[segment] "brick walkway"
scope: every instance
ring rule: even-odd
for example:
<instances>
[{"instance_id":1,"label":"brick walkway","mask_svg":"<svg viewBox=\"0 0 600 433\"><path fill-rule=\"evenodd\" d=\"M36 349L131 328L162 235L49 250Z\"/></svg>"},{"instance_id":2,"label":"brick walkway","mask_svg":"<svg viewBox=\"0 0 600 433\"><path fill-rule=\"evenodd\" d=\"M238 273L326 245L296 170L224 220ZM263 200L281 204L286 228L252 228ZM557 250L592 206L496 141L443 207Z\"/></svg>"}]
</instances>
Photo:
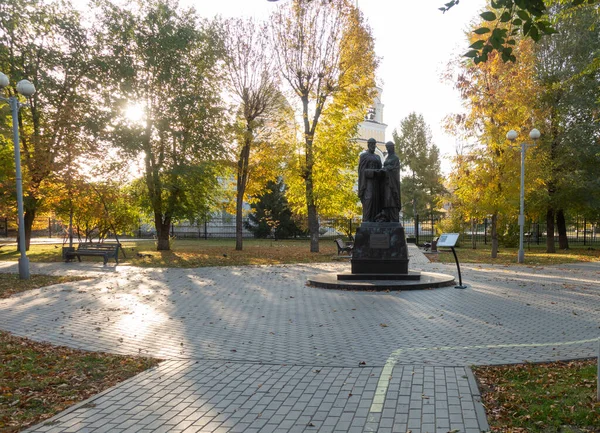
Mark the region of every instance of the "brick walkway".
<instances>
[{"instance_id":1,"label":"brick walkway","mask_svg":"<svg viewBox=\"0 0 600 433\"><path fill-rule=\"evenodd\" d=\"M32 265L32 273L91 273L95 279L31 291L0 301L0 328L18 335L72 347L123 354L140 354L167 359L164 363L62 413L28 431L37 432L109 431L264 432L361 432L365 431L413 433L479 432L488 428L469 365L559 360L595 356L600 328L600 264L544 267L502 266L461 266L468 290L445 289L392 293L348 292L310 288L304 283L308 274L347 271L349 263L186 269L145 269L96 265L85 263ZM418 250L411 248L411 269L455 274L455 265L430 264ZM0 263L0 273L17 266Z\"/></svg>"}]
</instances>

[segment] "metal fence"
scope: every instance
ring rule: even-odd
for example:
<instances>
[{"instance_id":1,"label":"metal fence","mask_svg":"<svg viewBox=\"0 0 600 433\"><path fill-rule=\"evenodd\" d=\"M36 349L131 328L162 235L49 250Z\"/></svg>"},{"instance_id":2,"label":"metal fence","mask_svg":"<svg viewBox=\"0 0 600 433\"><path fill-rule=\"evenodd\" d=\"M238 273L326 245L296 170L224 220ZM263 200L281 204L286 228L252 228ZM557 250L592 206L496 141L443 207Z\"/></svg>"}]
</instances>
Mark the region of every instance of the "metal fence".
<instances>
[{"instance_id":1,"label":"metal fence","mask_svg":"<svg viewBox=\"0 0 600 433\"><path fill-rule=\"evenodd\" d=\"M204 239L235 238L235 217L228 215L219 215L208 220L192 224L185 222L173 224L170 235L175 238L188 239ZM567 224L567 237L571 247L585 247L600 246L600 223L591 222L583 218L576 218ZM360 218L320 218L320 238L331 239L337 238L352 239L361 222ZM454 230L460 233L460 243L462 247L477 246L491 244L491 221L487 219L463 224L462 227ZM430 218L420 219L405 218L401 220L408 241L420 244L431 241L437 235L436 226L439 220ZM59 220L51 217L43 216L35 219L32 233L32 237L49 237L63 240L67 239L67 226ZM527 221L525 228L525 246L545 245L547 234L545 222ZM153 224L140 224L137 229L127 235L122 234L118 236L149 239L157 237ZM15 219L0 216L0 237L16 237L17 224ZM513 246L518 238L518 226L512 226L508 231L510 235L501 237L500 241L502 246ZM309 238L306 229L308 225L306 219L298 219L295 223L304 230L304 234L296 234L295 238ZM254 235L247 227L248 220L244 219L243 237L251 239ZM558 233L555 227L555 242L558 243Z\"/></svg>"},{"instance_id":2,"label":"metal fence","mask_svg":"<svg viewBox=\"0 0 600 433\"><path fill-rule=\"evenodd\" d=\"M567 224L566 231L567 238L569 242L569 246L575 247L594 246L600 246L600 225L596 222L590 222L583 218L576 218ZM487 219L486 220L474 222L471 224L465 224L460 231L461 236L461 246L480 245L484 245L491 244L491 220ZM525 246L542 246L546 244L547 238L547 227L545 222L535 221L526 221L524 229L524 238ZM515 225L508 229L509 234L500 238L501 244L513 246L518 240L518 226ZM555 224L554 237L554 242L558 245L558 230Z\"/></svg>"},{"instance_id":3,"label":"metal fence","mask_svg":"<svg viewBox=\"0 0 600 433\"><path fill-rule=\"evenodd\" d=\"M187 222L176 223L171 226L171 236L180 239L219 239L236 238L235 217L227 215L220 215L207 220L191 224ZM320 228L320 238L325 239L333 239L337 238L352 239L362 221L357 218L320 218L319 222ZM37 217L32 232L32 237L48 237L60 239L66 241L68 234L68 228L62 221L49 217ZM434 221L429 220L422 221L410 219L403 219L402 221L407 239L411 242L422 243L431 241L434 236ZM140 223L137 229L127 234L119 234L119 237L128 238L152 239L156 237L156 231L153 225ZM16 237L16 221L12 222L7 218L0 218L0 237ZM305 232L296 234L295 239L308 238L308 222L305 218L296 220L296 224ZM247 227L248 219L244 219L243 237L251 239L254 235Z\"/></svg>"}]
</instances>

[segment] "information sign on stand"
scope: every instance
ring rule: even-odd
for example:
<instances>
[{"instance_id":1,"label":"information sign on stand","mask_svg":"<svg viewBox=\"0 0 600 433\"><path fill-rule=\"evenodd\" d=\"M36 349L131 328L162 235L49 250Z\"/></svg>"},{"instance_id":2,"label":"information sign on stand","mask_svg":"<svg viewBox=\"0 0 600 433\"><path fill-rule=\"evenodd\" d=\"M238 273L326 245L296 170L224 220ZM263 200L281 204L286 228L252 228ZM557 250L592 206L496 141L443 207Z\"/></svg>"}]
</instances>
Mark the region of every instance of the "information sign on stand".
<instances>
[{"instance_id":1,"label":"information sign on stand","mask_svg":"<svg viewBox=\"0 0 600 433\"><path fill-rule=\"evenodd\" d=\"M462 284L462 280L459 262L454 248L458 240L459 233L445 233L440 235L437 244L438 247L448 247L452 250L455 260L457 267L459 279L459 285L454 287L460 289L464 289L467 287Z\"/></svg>"},{"instance_id":2,"label":"information sign on stand","mask_svg":"<svg viewBox=\"0 0 600 433\"><path fill-rule=\"evenodd\" d=\"M447 247L454 248L458 240L459 234L460 233L443 233L445 234L441 234L438 240L437 245L439 247Z\"/></svg>"}]
</instances>

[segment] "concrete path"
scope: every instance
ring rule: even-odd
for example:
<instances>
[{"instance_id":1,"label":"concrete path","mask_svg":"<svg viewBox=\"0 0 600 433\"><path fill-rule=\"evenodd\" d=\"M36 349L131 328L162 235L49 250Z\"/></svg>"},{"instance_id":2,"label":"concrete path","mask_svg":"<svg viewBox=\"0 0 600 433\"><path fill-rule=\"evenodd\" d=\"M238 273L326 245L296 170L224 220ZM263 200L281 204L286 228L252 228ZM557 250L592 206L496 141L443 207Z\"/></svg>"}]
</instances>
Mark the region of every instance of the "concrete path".
<instances>
[{"instance_id":1,"label":"concrete path","mask_svg":"<svg viewBox=\"0 0 600 433\"><path fill-rule=\"evenodd\" d=\"M489 429L469 365L546 361L595 356L600 332L600 264L542 267L510 266L461 266L467 290L450 288L396 293L348 292L312 288L304 285L308 274L347 271L349 263L185 269L148 269L104 266L84 263L32 265L32 273L90 273L95 279L26 292L0 302L0 329L38 340L90 350L126 354L140 354L166 359L158 367L135 377L28 430L32 432L117 431L192 432L362 432L367 431L413 433L481 432ZM431 264L416 248L411 248L411 269L455 274L455 265ZM17 267L0 262L0 273Z\"/></svg>"}]
</instances>

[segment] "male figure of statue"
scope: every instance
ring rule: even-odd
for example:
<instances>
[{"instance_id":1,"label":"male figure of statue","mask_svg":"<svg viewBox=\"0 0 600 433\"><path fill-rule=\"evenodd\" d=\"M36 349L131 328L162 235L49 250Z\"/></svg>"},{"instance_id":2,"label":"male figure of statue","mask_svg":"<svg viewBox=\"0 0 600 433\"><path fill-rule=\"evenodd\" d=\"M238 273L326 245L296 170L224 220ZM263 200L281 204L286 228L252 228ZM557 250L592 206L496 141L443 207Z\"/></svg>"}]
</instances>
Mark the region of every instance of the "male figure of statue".
<instances>
[{"instance_id":1,"label":"male figure of statue","mask_svg":"<svg viewBox=\"0 0 600 433\"><path fill-rule=\"evenodd\" d=\"M383 213L387 221L394 222L399 222L400 200L400 163L399 158L395 152L395 146L393 142L390 141L386 143L387 157L383 165L383 170L385 173L385 177L382 182L383 192Z\"/></svg>"},{"instance_id":2,"label":"male figure of statue","mask_svg":"<svg viewBox=\"0 0 600 433\"><path fill-rule=\"evenodd\" d=\"M375 154L376 144L376 140L372 138L367 141L368 147L368 151L364 152L360 155L358 173L358 195L361 201L363 210L363 222L374 222L376 217L380 211L381 205L380 183L379 178L382 166L380 157Z\"/></svg>"}]
</instances>

